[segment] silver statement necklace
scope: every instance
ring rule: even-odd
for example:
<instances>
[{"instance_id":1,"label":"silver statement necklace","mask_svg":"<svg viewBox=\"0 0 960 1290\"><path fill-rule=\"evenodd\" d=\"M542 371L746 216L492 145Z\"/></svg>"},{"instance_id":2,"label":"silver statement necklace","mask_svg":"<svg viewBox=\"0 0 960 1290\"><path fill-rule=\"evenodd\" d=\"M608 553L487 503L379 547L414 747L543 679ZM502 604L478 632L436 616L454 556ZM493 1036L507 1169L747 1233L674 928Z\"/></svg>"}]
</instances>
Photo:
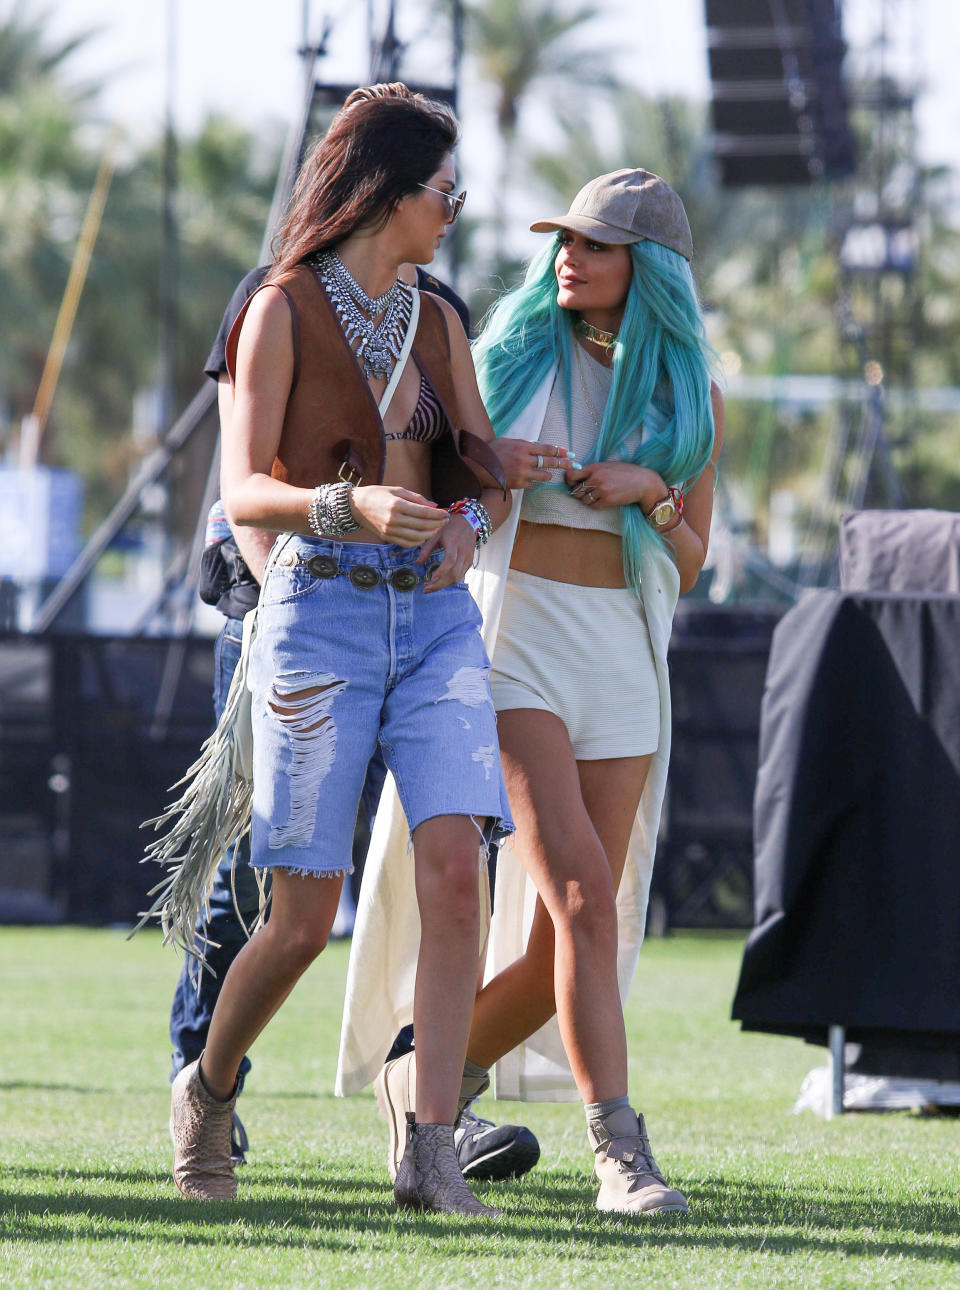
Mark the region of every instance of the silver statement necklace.
<instances>
[{"instance_id":1,"label":"silver statement necklace","mask_svg":"<svg viewBox=\"0 0 960 1290\"><path fill-rule=\"evenodd\" d=\"M389 378L399 357L412 311L412 291L398 278L384 294L378 297L370 297L356 281L335 251L322 251L308 258L327 291L347 340L352 346L367 378ZM380 312L384 315L375 327L373 320Z\"/></svg>"}]
</instances>

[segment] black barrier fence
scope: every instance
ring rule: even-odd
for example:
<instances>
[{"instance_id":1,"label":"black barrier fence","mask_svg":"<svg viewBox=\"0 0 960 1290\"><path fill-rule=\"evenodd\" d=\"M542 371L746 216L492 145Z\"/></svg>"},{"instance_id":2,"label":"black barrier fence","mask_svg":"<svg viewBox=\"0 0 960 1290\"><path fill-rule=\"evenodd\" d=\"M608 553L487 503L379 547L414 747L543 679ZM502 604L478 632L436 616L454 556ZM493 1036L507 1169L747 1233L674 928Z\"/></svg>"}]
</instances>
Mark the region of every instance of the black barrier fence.
<instances>
[{"instance_id":1,"label":"black barrier fence","mask_svg":"<svg viewBox=\"0 0 960 1290\"><path fill-rule=\"evenodd\" d=\"M145 837L140 822L159 813L172 796L170 790L196 756L212 722L213 641L208 640L65 635L0 637L0 922L131 923L145 906L147 890L161 877L157 865L140 865ZM674 712L673 753L652 904L657 926L748 926L751 920L752 798L756 767L760 699L775 613L716 610L694 604L678 613L670 655Z\"/></svg>"},{"instance_id":2,"label":"black barrier fence","mask_svg":"<svg viewBox=\"0 0 960 1290\"><path fill-rule=\"evenodd\" d=\"M212 724L213 641L202 639L113 638L65 634L52 637L0 637L0 921L56 921L97 924L129 923L144 906L145 892L161 875L157 865L139 865L144 839L140 822L159 813L170 796L169 789L195 757Z\"/></svg>"},{"instance_id":3,"label":"black barrier fence","mask_svg":"<svg viewBox=\"0 0 960 1290\"><path fill-rule=\"evenodd\" d=\"M760 709L772 633L782 611L763 608L734 610L681 600L675 620L669 653L673 725L671 760L651 896L652 927L748 927L752 924L753 796L758 760Z\"/></svg>"}]
</instances>

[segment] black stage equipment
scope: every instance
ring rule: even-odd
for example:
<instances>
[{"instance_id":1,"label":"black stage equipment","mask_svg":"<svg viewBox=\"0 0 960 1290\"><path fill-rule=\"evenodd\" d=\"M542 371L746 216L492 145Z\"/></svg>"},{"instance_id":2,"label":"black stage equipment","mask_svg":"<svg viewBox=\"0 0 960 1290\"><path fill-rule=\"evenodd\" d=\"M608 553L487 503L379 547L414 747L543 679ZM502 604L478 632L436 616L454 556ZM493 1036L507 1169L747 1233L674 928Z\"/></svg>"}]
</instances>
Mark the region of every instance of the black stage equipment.
<instances>
[{"instance_id":1,"label":"black stage equipment","mask_svg":"<svg viewBox=\"0 0 960 1290\"><path fill-rule=\"evenodd\" d=\"M839 0L705 0L715 152L724 186L799 184L851 175L854 167L854 150L841 69L846 46L843 41Z\"/></svg>"},{"instance_id":2,"label":"black stage equipment","mask_svg":"<svg viewBox=\"0 0 960 1290\"><path fill-rule=\"evenodd\" d=\"M846 1039L888 1052L922 1054L922 1063L904 1069L955 1079L960 1068L960 876L955 862L960 825L960 597L951 594L824 590L811 593L785 615L774 635L764 694L756 798L755 924L745 948L733 1015L746 1029L793 1035L824 1044L832 1028L845 1028Z\"/></svg>"},{"instance_id":3,"label":"black stage equipment","mask_svg":"<svg viewBox=\"0 0 960 1290\"><path fill-rule=\"evenodd\" d=\"M147 892L160 878L159 865L140 863L147 834L140 829L141 821L159 815L171 797L170 787L195 759L212 723L213 640L193 638L146 638L53 635L0 637L0 923L58 922L131 925L147 904ZM167 678L171 649L180 652L175 683L159 727L156 696Z\"/></svg>"},{"instance_id":4,"label":"black stage equipment","mask_svg":"<svg viewBox=\"0 0 960 1290\"><path fill-rule=\"evenodd\" d=\"M123 638L51 633L44 636L0 636L0 923L59 921L132 925L161 873L155 864L140 865L145 840L140 821L159 815L171 796L170 787L196 757L212 723L213 641L187 637ZM670 648L673 697L673 751L651 900L651 928L748 926L751 908L752 804L762 683L777 610L746 610L682 603Z\"/></svg>"},{"instance_id":5,"label":"black stage equipment","mask_svg":"<svg viewBox=\"0 0 960 1290\"><path fill-rule=\"evenodd\" d=\"M782 610L731 608L681 600L677 613L669 651L672 700L672 749L666 797L651 892L650 930L662 931L670 927L749 927L751 919L753 842L752 811L762 690L772 634Z\"/></svg>"}]
</instances>

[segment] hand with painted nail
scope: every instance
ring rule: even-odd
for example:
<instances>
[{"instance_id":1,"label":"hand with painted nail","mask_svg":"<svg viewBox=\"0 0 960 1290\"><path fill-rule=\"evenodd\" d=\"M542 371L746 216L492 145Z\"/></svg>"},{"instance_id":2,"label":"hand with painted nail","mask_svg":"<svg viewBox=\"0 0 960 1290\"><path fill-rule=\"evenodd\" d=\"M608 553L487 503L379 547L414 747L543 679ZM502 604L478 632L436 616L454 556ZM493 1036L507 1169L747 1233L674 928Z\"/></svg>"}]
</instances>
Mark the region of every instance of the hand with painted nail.
<instances>
[{"instance_id":1,"label":"hand with painted nail","mask_svg":"<svg viewBox=\"0 0 960 1290\"><path fill-rule=\"evenodd\" d=\"M524 489L552 480L556 471L565 469L572 460L572 454L569 449L553 445L508 438L500 438L491 442L490 446L496 453L502 466L508 487L512 489Z\"/></svg>"},{"instance_id":2,"label":"hand with painted nail","mask_svg":"<svg viewBox=\"0 0 960 1290\"><path fill-rule=\"evenodd\" d=\"M637 503L647 510L646 502L652 505L666 494L666 486L660 475L651 469L628 462L609 460L566 470L565 477L572 496L592 507L607 507Z\"/></svg>"}]
</instances>

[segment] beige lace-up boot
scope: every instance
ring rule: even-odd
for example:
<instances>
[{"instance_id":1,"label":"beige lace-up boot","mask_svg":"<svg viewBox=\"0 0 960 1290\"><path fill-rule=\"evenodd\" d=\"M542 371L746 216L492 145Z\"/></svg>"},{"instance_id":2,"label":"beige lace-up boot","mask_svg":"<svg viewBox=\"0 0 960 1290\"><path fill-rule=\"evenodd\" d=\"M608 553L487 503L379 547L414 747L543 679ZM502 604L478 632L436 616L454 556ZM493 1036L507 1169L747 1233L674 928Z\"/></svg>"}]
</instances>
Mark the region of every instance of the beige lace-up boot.
<instances>
[{"instance_id":1,"label":"beige lace-up boot","mask_svg":"<svg viewBox=\"0 0 960 1290\"><path fill-rule=\"evenodd\" d=\"M174 1180L180 1192L189 1199L204 1200L234 1199L237 1188L231 1157L231 1131L233 1110L236 1102L236 1090L228 1101L218 1101L207 1090L200 1076L200 1058L181 1069L172 1085L170 1131L174 1146Z\"/></svg>"},{"instance_id":2,"label":"beige lace-up boot","mask_svg":"<svg viewBox=\"0 0 960 1290\"><path fill-rule=\"evenodd\" d=\"M595 1172L601 1184L596 1204L598 1210L649 1215L668 1213L687 1213L688 1205L682 1193L668 1185L653 1156L643 1117L628 1107L608 1115L605 1120L593 1120L588 1126L588 1136L595 1151Z\"/></svg>"}]
</instances>

